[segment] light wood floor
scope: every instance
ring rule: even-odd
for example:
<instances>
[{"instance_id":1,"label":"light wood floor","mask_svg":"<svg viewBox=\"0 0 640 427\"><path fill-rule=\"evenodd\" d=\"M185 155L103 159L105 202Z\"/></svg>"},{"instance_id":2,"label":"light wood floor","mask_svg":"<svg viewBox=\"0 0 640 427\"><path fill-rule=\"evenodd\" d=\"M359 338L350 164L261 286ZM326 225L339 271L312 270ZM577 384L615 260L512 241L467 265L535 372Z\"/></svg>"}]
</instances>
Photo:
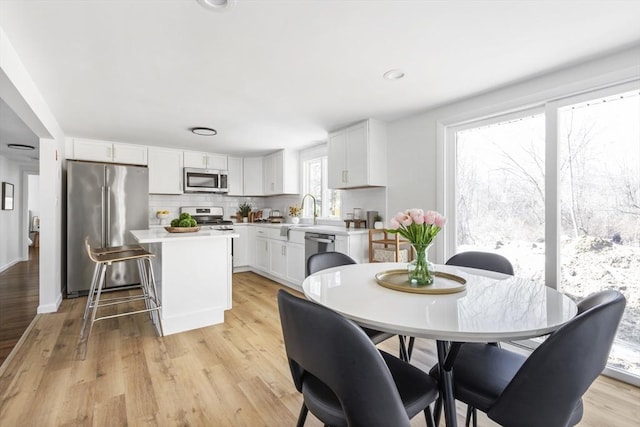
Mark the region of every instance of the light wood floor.
<instances>
[{"instance_id":1,"label":"light wood floor","mask_svg":"<svg viewBox=\"0 0 640 427\"><path fill-rule=\"evenodd\" d=\"M285 357L275 297L279 285L252 273L234 274L233 309L226 313L224 324L160 338L156 337L147 315L131 316L98 322L91 337L86 360L77 360L77 341L84 298L64 300L58 313L38 315L27 336L0 371L0 426L294 426L302 399L293 386ZM640 418L640 389L601 377L585 396L585 416L580 426L637 426ZM420 339L412 363L427 370L433 362L433 342ZM382 343L385 349L396 352L396 339ZM424 418L416 416L411 426L425 426ZM322 425L310 415L306 425L312 427ZM479 420L482 427L495 425L484 417ZM465 409L459 404L459 414Z\"/></svg>"},{"instance_id":2,"label":"light wood floor","mask_svg":"<svg viewBox=\"0 0 640 427\"><path fill-rule=\"evenodd\" d=\"M0 273L0 365L2 364L36 315L39 302L39 247L29 247L29 260L18 263Z\"/></svg>"}]
</instances>

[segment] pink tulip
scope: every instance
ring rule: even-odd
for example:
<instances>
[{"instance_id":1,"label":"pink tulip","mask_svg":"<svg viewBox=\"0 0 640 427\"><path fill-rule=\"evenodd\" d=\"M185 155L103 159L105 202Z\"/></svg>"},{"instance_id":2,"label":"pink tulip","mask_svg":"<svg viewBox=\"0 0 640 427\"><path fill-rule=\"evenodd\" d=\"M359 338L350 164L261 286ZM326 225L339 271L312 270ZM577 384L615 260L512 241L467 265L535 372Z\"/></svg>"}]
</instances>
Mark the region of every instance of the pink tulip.
<instances>
[{"instance_id":1,"label":"pink tulip","mask_svg":"<svg viewBox=\"0 0 640 427\"><path fill-rule=\"evenodd\" d=\"M424 214L412 213L411 216L412 219L415 224L420 225L424 223Z\"/></svg>"},{"instance_id":2,"label":"pink tulip","mask_svg":"<svg viewBox=\"0 0 640 427\"><path fill-rule=\"evenodd\" d=\"M413 221L410 215L406 214L401 214L400 216L396 216L396 218L400 224L406 227L410 226L413 222Z\"/></svg>"},{"instance_id":3,"label":"pink tulip","mask_svg":"<svg viewBox=\"0 0 640 427\"><path fill-rule=\"evenodd\" d=\"M397 218L391 218L389 224L389 228L394 230L399 228L400 227L400 223L395 219Z\"/></svg>"},{"instance_id":4,"label":"pink tulip","mask_svg":"<svg viewBox=\"0 0 640 427\"><path fill-rule=\"evenodd\" d=\"M428 225L433 225L435 222L436 217L437 213L434 211L430 211L432 210L428 211L424 214L424 223Z\"/></svg>"},{"instance_id":5,"label":"pink tulip","mask_svg":"<svg viewBox=\"0 0 640 427\"><path fill-rule=\"evenodd\" d=\"M414 218L414 217L418 216L422 216L424 215L424 211L421 209L413 208L415 209L408 209L405 213L409 215Z\"/></svg>"},{"instance_id":6,"label":"pink tulip","mask_svg":"<svg viewBox=\"0 0 640 427\"><path fill-rule=\"evenodd\" d=\"M446 218L443 216L439 214L436 214L436 215L434 223L437 227L442 228L443 228L446 223Z\"/></svg>"}]
</instances>

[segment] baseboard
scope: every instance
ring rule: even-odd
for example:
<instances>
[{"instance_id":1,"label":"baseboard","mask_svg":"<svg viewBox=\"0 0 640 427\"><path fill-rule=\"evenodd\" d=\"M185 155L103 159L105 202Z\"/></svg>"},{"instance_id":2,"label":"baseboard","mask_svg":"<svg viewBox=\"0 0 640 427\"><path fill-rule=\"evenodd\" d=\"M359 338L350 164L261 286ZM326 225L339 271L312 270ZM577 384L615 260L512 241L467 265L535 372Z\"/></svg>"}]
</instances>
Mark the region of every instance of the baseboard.
<instances>
[{"instance_id":1,"label":"baseboard","mask_svg":"<svg viewBox=\"0 0 640 427\"><path fill-rule=\"evenodd\" d=\"M56 303L50 304L39 305L37 311L38 314L52 313L57 311L61 304L62 300L62 295L63 294L59 293L56 299Z\"/></svg>"},{"instance_id":2,"label":"baseboard","mask_svg":"<svg viewBox=\"0 0 640 427\"><path fill-rule=\"evenodd\" d=\"M12 261L3 266L0 267L0 273L10 268L16 264L22 261L24 261L20 259L16 259Z\"/></svg>"},{"instance_id":3,"label":"baseboard","mask_svg":"<svg viewBox=\"0 0 640 427\"><path fill-rule=\"evenodd\" d=\"M289 287L299 292L303 292L302 286L276 276L274 276L264 271L257 269L253 267L249 267L246 271L250 271L256 274L260 275L273 281Z\"/></svg>"}]
</instances>

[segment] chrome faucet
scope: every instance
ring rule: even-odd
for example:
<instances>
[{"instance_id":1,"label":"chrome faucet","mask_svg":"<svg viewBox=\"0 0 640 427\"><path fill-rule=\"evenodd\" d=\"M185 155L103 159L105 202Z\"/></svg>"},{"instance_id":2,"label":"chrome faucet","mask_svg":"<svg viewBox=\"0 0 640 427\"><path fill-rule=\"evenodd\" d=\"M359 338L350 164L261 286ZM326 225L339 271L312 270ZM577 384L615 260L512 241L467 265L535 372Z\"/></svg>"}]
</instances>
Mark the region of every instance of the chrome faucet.
<instances>
[{"instance_id":1,"label":"chrome faucet","mask_svg":"<svg viewBox=\"0 0 640 427\"><path fill-rule=\"evenodd\" d=\"M317 201L315 197L310 193L308 193L303 196L301 203L301 209L304 209L304 203L307 197L311 197L313 201L313 224L317 226Z\"/></svg>"}]
</instances>

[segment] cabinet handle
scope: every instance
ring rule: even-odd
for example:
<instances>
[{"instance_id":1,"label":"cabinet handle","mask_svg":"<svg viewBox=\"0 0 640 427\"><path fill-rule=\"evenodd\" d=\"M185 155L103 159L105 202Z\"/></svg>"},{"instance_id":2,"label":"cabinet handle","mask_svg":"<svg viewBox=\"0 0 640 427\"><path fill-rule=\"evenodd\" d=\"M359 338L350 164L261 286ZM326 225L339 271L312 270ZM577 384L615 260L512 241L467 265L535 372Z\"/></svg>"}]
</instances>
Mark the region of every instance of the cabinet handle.
<instances>
[{"instance_id":1,"label":"cabinet handle","mask_svg":"<svg viewBox=\"0 0 640 427\"><path fill-rule=\"evenodd\" d=\"M348 170L345 170L344 173L345 177L344 182L347 183L349 182L349 179Z\"/></svg>"},{"instance_id":2,"label":"cabinet handle","mask_svg":"<svg viewBox=\"0 0 640 427\"><path fill-rule=\"evenodd\" d=\"M115 149L110 147L111 148L107 148L107 156L112 159L115 157Z\"/></svg>"}]
</instances>

